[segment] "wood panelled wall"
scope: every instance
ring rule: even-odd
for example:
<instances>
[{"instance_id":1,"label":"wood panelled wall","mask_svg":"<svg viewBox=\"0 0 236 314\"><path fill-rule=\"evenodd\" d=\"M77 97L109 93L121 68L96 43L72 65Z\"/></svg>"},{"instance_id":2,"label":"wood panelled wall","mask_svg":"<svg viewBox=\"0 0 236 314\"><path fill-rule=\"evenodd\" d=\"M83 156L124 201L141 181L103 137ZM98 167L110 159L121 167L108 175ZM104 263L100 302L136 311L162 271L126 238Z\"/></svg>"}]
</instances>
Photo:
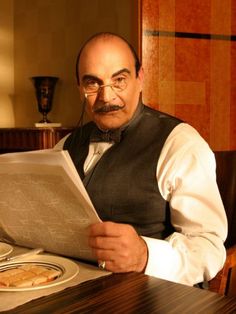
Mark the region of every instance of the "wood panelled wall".
<instances>
[{"instance_id":1,"label":"wood panelled wall","mask_svg":"<svg viewBox=\"0 0 236 314\"><path fill-rule=\"evenodd\" d=\"M231 150L236 149L236 0L140 0L141 52L145 76L143 91L143 102L150 106L178 117L194 126L210 145L213 150Z\"/></svg>"}]
</instances>

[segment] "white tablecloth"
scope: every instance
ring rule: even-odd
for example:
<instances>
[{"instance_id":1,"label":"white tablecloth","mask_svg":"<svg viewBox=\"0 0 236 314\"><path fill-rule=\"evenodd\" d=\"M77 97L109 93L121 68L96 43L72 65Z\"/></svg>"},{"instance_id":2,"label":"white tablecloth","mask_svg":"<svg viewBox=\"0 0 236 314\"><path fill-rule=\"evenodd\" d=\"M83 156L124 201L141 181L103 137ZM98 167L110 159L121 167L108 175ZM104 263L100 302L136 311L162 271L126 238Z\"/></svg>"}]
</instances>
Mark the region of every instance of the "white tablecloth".
<instances>
[{"instance_id":1,"label":"white tablecloth","mask_svg":"<svg viewBox=\"0 0 236 314\"><path fill-rule=\"evenodd\" d=\"M0 311L4 311L9 310L35 299L55 293L65 289L66 288L74 286L86 281L98 278L98 277L105 276L112 273L105 271L98 269L100 268L85 263L77 262L79 266L79 273L75 277L68 281L59 285L53 287L32 291L24 291L18 292L20 291L12 292L0 292ZM23 248L15 247L12 255L18 254L27 251Z\"/></svg>"}]
</instances>

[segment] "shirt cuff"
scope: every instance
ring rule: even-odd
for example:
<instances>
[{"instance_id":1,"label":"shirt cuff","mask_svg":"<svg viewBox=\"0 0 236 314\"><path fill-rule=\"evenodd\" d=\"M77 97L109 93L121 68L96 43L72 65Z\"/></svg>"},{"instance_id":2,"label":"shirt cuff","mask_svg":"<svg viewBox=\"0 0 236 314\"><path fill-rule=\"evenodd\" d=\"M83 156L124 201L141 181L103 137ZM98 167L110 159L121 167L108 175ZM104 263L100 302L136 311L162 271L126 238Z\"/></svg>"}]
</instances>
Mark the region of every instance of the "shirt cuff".
<instances>
[{"instance_id":1,"label":"shirt cuff","mask_svg":"<svg viewBox=\"0 0 236 314\"><path fill-rule=\"evenodd\" d=\"M174 282L178 282L179 276L180 261L180 257L178 253L174 250L169 242L164 240L155 239L147 237L142 237L146 244L148 248L148 259L145 271L145 274Z\"/></svg>"}]
</instances>

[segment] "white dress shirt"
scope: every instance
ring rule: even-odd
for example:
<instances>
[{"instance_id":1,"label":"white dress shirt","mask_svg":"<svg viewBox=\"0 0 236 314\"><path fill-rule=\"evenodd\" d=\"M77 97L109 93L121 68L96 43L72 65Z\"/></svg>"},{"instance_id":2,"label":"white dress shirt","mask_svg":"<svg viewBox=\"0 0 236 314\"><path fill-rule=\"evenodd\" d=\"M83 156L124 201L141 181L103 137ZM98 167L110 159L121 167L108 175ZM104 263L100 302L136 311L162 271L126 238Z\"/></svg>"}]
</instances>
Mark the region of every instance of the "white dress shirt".
<instances>
[{"instance_id":1,"label":"white dress shirt","mask_svg":"<svg viewBox=\"0 0 236 314\"><path fill-rule=\"evenodd\" d=\"M226 256L226 252L223 243L227 235L227 221L225 212L216 182L216 167L214 154L210 149L208 145L194 128L185 123L181 123L172 130L164 145L159 159L157 163L156 174L158 187L163 198L169 202L171 211L171 222L176 231L167 238L162 240L147 237L143 237L148 247L148 260L145 273L149 275L184 284L191 285L213 278L223 266ZM86 174L98 161L104 152L111 147L113 143L98 142L100 143L91 143L89 147L89 152L84 164L84 170ZM64 137L54 148L62 150L65 139Z\"/></svg>"}]
</instances>

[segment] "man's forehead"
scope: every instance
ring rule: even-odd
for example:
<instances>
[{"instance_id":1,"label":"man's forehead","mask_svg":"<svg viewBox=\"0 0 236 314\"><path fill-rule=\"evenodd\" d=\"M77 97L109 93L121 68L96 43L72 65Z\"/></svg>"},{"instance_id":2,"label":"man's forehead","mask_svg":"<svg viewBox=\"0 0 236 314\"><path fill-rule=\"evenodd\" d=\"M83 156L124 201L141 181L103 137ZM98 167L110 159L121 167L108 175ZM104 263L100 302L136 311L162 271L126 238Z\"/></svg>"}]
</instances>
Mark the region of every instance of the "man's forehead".
<instances>
[{"instance_id":1,"label":"man's forehead","mask_svg":"<svg viewBox=\"0 0 236 314\"><path fill-rule=\"evenodd\" d=\"M132 75L132 72L135 76L135 64L133 56L125 53L122 50L112 49L111 50L107 49L103 50L103 47L101 47L101 50L93 51L91 50L86 53L86 50L84 56L81 56L81 61L79 66L79 70L81 78L85 75L88 75L103 79L104 78L111 78L120 73L125 73L128 75Z\"/></svg>"}]
</instances>

